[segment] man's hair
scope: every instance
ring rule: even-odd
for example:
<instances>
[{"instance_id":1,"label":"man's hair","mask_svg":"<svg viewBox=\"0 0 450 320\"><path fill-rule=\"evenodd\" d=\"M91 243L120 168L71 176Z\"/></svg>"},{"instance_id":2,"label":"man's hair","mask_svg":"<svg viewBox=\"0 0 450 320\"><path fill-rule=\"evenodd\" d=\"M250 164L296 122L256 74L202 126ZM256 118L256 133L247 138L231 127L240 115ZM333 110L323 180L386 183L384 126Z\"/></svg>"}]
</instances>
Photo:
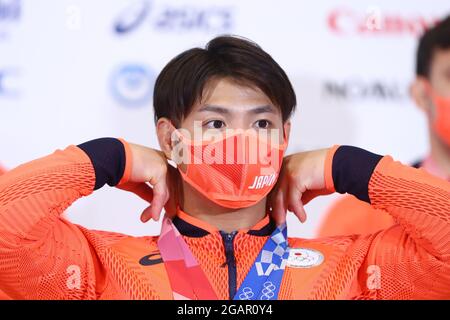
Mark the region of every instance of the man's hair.
<instances>
[{"instance_id":1,"label":"man's hair","mask_svg":"<svg viewBox=\"0 0 450 320\"><path fill-rule=\"evenodd\" d=\"M438 49L450 49L450 16L448 16L444 19L431 28L426 31L420 38L417 53L416 70L416 74L419 76L429 77L430 68L434 53Z\"/></svg>"},{"instance_id":2,"label":"man's hair","mask_svg":"<svg viewBox=\"0 0 450 320\"><path fill-rule=\"evenodd\" d=\"M156 80L153 98L155 123L161 116L170 119L177 127L190 112L194 104L202 99L205 87L210 80L227 78L239 84L260 89L281 112L283 121L287 120L295 109L296 103L296 96L293 88L285 72L270 55L255 43L249 40L234 36L220 36L213 39L204 48L193 48L182 53L171 60L163 69Z\"/></svg>"}]
</instances>

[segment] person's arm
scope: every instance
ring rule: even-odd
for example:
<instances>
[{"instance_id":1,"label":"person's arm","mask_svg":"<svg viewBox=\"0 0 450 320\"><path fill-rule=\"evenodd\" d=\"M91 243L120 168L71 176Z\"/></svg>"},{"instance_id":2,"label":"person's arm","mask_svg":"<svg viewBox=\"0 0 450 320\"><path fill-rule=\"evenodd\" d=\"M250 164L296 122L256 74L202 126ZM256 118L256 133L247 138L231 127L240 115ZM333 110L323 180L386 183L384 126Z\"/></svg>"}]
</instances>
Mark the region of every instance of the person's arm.
<instances>
[{"instance_id":1,"label":"person's arm","mask_svg":"<svg viewBox=\"0 0 450 320\"><path fill-rule=\"evenodd\" d=\"M396 225L373 235L368 252L359 275L360 286L365 289L367 294L383 299L428 298L450 298L450 183L429 174L423 170L413 168L395 161L389 156L382 157L356 147L342 146L333 151L331 167L326 178L328 187L342 193L349 193L361 200L370 203L374 208L386 211L394 218Z\"/></svg>"},{"instance_id":2,"label":"person's arm","mask_svg":"<svg viewBox=\"0 0 450 320\"><path fill-rule=\"evenodd\" d=\"M58 150L50 155L24 164L0 176L0 288L12 298L29 299L93 299L97 297L96 286L95 261L91 252L89 243L79 228L61 217L60 214L78 198L88 195L106 184L114 186L129 179L132 164L126 160L131 153L127 143L111 138L102 138L76 146L72 145L63 150Z\"/></svg>"}]
</instances>

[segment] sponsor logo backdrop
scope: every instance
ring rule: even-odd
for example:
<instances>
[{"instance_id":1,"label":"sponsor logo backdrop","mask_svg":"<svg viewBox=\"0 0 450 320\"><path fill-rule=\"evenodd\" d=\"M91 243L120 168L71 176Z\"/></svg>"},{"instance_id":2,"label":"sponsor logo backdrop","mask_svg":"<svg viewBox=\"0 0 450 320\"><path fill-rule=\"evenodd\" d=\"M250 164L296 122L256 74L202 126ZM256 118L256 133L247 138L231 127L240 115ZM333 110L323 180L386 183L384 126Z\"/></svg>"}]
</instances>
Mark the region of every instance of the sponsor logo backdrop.
<instances>
[{"instance_id":1,"label":"sponsor logo backdrop","mask_svg":"<svg viewBox=\"0 0 450 320\"><path fill-rule=\"evenodd\" d=\"M450 3L446 1L322 1L318 2L290 0L275 1L199 0L93 0L0 0L0 163L9 168L66 146L102 136L124 137L130 141L156 147L152 109L152 93L155 77L167 62L178 53L194 46L203 46L216 34L230 33L245 36L257 42L285 68L295 87L298 97L298 109L293 119L293 130L288 152L345 144L360 146L381 154L389 154L408 164L427 154L426 123L422 115L409 99L408 86L414 75L414 60L417 38L424 28L450 13ZM94 229L104 229L138 235L153 234L159 231L158 223L141 224L138 218L146 204L133 195L107 187L88 198L82 199L68 209L67 216L73 221ZM325 209L336 196L318 198L306 207L310 217L305 225L301 225L293 216L289 218L291 235L309 237L313 235Z\"/></svg>"}]
</instances>

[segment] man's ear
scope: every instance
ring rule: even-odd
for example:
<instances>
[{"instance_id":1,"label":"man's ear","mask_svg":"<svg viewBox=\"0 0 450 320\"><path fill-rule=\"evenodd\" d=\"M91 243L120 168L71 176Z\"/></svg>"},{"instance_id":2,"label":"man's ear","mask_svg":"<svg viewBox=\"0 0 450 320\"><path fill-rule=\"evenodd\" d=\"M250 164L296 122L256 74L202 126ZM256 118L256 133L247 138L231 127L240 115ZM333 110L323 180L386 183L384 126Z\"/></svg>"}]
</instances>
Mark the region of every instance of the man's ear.
<instances>
[{"instance_id":1,"label":"man's ear","mask_svg":"<svg viewBox=\"0 0 450 320\"><path fill-rule=\"evenodd\" d=\"M289 140L291 127L291 122L292 121L288 120L283 124L284 130L284 131L286 138L286 142L290 141Z\"/></svg>"},{"instance_id":2,"label":"man's ear","mask_svg":"<svg viewBox=\"0 0 450 320\"><path fill-rule=\"evenodd\" d=\"M171 121L167 118L162 117L158 119L156 126L156 130L159 144L161 149L165 155L167 159L171 159L172 153L172 139L171 141L172 134L175 129Z\"/></svg>"},{"instance_id":3,"label":"man's ear","mask_svg":"<svg viewBox=\"0 0 450 320\"><path fill-rule=\"evenodd\" d=\"M430 103L430 99L426 89L427 83L427 79L421 76L417 76L410 86L410 95L412 99L418 107L428 115L430 110L431 105Z\"/></svg>"}]
</instances>

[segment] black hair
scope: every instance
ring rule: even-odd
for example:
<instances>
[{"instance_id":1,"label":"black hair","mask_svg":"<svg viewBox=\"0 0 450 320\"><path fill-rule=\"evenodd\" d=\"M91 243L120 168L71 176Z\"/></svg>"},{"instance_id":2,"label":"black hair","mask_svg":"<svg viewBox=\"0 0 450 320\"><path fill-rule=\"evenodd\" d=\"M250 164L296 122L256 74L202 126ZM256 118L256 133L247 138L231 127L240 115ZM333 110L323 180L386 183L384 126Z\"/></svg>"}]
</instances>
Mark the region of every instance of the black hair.
<instances>
[{"instance_id":1,"label":"black hair","mask_svg":"<svg viewBox=\"0 0 450 320\"><path fill-rule=\"evenodd\" d=\"M450 49L450 16L447 16L446 18L424 32L420 39L417 51L416 70L416 74L419 76L429 77L430 68L434 54L437 49Z\"/></svg>"},{"instance_id":2,"label":"black hair","mask_svg":"<svg viewBox=\"0 0 450 320\"><path fill-rule=\"evenodd\" d=\"M210 41L205 48L193 48L183 52L175 57L165 66L156 79L153 98L155 123L161 117L169 118L177 127L189 113L196 102L201 100L205 87L211 80L224 78L228 78L241 84L258 88L267 95L274 105L280 109L284 122L290 117L296 106L296 96L293 88L285 72L271 56L255 43L247 39L235 36L218 36Z\"/></svg>"}]
</instances>

